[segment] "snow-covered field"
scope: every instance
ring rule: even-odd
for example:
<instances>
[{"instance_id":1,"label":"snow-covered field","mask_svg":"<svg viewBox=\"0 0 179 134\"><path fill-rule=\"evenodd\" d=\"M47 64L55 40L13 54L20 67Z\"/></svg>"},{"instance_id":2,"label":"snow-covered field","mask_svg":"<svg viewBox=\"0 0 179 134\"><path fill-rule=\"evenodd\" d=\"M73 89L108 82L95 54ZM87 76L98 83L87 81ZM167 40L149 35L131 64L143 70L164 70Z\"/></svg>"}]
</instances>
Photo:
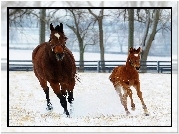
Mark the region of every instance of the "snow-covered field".
<instances>
[{"instance_id":1,"label":"snow-covered field","mask_svg":"<svg viewBox=\"0 0 179 134\"><path fill-rule=\"evenodd\" d=\"M21 71L17 72L9 72L9 125L12 126L171 126L171 74L149 74L151 73L140 74L141 86L141 90L143 93L143 97L146 104L148 108L150 116L144 116L142 106L134 88L132 88L133 92L133 98L136 105L136 110L131 112L130 107L130 101L128 97L128 107L131 113L129 116L126 116L124 109L120 102L120 100L111 83L108 78L110 74L108 73L80 73L78 74L81 80L81 83L77 82L74 91L74 100L72 113L70 118L68 118L63 114L63 110L60 104L59 100L50 87L50 97L54 110L51 112L46 111L46 105L45 94L33 72L25 72ZM176 79L178 74L173 74ZM70 109L69 102L68 104L68 109Z\"/></svg>"}]
</instances>

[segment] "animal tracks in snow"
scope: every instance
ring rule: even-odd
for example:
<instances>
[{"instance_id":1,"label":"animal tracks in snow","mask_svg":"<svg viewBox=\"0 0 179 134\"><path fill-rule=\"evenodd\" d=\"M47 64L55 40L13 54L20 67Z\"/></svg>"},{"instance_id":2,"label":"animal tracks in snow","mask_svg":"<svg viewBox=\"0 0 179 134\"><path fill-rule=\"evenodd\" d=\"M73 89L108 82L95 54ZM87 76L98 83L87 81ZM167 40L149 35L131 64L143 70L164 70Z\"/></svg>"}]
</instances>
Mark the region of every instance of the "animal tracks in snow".
<instances>
[{"instance_id":1,"label":"animal tracks in snow","mask_svg":"<svg viewBox=\"0 0 179 134\"><path fill-rule=\"evenodd\" d=\"M108 78L109 78L110 73L80 73L80 79L81 83L77 82L74 91L74 100L72 108L68 102L68 109L70 113L70 118L67 118L63 113L63 108L62 108L59 100L54 93L50 87L49 91L49 95L53 106L53 111L49 112L46 109L46 102L45 95L43 90L36 79L33 72L20 72L10 71L9 74L9 125L12 126L170 126L171 124L171 74L153 74L147 73L143 74L139 74L141 82L141 90L145 99L145 102L148 108L149 112L149 116L144 115L141 103L137 96L137 95L133 88L131 88L133 92L133 97L136 107L135 111L130 110L130 99L128 99L128 108L131 114L127 116L121 103L119 97L116 93L111 83ZM165 83L158 86L157 82L158 83ZM22 80L22 76L23 78L23 83Z\"/></svg>"}]
</instances>

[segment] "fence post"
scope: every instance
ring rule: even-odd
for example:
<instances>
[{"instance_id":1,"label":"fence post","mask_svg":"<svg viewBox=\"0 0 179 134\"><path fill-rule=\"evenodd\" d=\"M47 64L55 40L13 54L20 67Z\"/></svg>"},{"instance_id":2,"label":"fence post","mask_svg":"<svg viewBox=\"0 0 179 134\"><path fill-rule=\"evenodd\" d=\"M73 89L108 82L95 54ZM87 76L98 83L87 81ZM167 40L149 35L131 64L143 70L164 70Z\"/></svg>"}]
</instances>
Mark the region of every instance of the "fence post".
<instances>
[{"instance_id":1,"label":"fence post","mask_svg":"<svg viewBox=\"0 0 179 134\"><path fill-rule=\"evenodd\" d=\"M100 61L97 61L97 71L99 74L100 70Z\"/></svg>"},{"instance_id":2,"label":"fence post","mask_svg":"<svg viewBox=\"0 0 179 134\"><path fill-rule=\"evenodd\" d=\"M157 61L157 70L159 74L159 71L160 61Z\"/></svg>"}]
</instances>

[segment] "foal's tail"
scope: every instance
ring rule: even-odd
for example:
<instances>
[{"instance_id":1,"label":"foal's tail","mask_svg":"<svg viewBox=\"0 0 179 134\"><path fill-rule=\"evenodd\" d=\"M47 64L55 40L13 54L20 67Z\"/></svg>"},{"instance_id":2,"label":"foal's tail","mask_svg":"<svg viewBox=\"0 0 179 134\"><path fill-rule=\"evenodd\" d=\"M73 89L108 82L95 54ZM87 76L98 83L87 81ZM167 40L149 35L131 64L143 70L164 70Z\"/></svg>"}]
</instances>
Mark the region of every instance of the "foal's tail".
<instances>
[{"instance_id":1,"label":"foal's tail","mask_svg":"<svg viewBox=\"0 0 179 134\"><path fill-rule=\"evenodd\" d=\"M109 77L109 79L113 84L115 80L115 76L117 71L117 67L115 67L112 72L112 73Z\"/></svg>"},{"instance_id":2,"label":"foal's tail","mask_svg":"<svg viewBox=\"0 0 179 134\"><path fill-rule=\"evenodd\" d=\"M113 77L113 73L109 76L109 80L113 83L114 81Z\"/></svg>"}]
</instances>

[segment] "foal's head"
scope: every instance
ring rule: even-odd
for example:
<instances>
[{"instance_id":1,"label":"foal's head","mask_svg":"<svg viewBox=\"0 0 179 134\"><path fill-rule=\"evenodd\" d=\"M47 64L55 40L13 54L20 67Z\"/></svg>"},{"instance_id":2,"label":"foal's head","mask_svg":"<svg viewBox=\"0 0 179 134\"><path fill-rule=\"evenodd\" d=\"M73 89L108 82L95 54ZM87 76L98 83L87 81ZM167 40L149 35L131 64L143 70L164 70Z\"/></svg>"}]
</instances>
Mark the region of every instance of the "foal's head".
<instances>
[{"instance_id":1,"label":"foal's head","mask_svg":"<svg viewBox=\"0 0 179 134\"><path fill-rule=\"evenodd\" d=\"M50 27L51 32L50 36L50 40L49 40L52 51L55 53L57 61L62 60L63 60L64 54L64 50L67 38L64 34L63 29L63 25L61 22L59 27L59 25L58 25L54 28L51 22Z\"/></svg>"},{"instance_id":2,"label":"foal's head","mask_svg":"<svg viewBox=\"0 0 179 134\"><path fill-rule=\"evenodd\" d=\"M139 70L140 66L140 58L141 48L140 47L137 49L131 47L129 50L129 54L128 57L127 62L130 63L131 67L132 66L137 70Z\"/></svg>"}]
</instances>

